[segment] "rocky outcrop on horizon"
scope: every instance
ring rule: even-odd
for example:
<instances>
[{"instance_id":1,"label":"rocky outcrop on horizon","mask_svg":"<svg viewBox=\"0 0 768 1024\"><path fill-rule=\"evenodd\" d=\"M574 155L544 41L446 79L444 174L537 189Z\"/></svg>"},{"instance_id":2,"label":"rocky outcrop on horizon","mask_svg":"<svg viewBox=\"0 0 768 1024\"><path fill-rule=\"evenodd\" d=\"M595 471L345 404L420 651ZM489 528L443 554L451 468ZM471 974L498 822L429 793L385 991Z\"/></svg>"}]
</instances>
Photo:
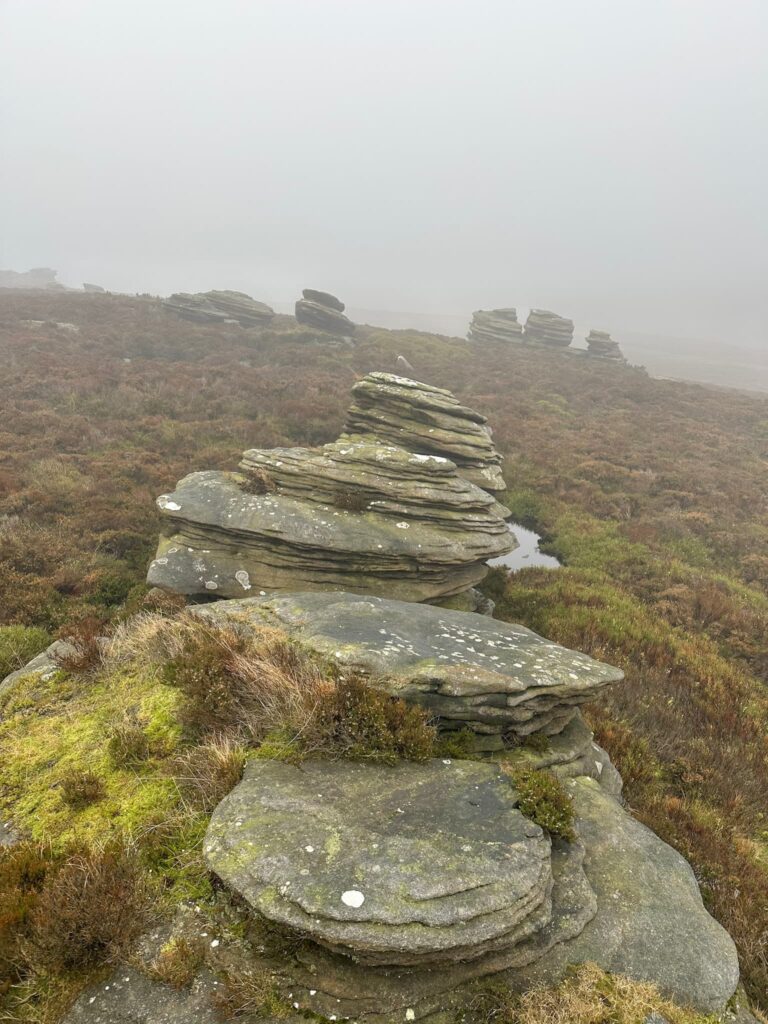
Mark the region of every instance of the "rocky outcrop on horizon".
<instances>
[{"instance_id":1,"label":"rocky outcrop on horizon","mask_svg":"<svg viewBox=\"0 0 768 1024\"><path fill-rule=\"evenodd\" d=\"M56 280L57 271L50 268L36 268L23 272L18 272L11 270L0 270L0 289L25 289L65 290L65 286Z\"/></svg>"},{"instance_id":2,"label":"rocky outcrop on horizon","mask_svg":"<svg viewBox=\"0 0 768 1024\"><path fill-rule=\"evenodd\" d=\"M523 338L523 325L517 320L517 312L515 308L503 308L491 310L479 310L474 312L467 339L474 342L521 342Z\"/></svg>"},{"instance_id":3,"label":"rocky outcrop on horizon","mask_svg":"<svg viewBox=\"0 0 768 1024\"><path fill-rule=\"evenodd\" d=\"M572 343L574 327L573 321L546 310L536 309L531 309L525 324L524 333L524 339L526 343L540 344L555 347L567 347Z\"/></svg>"},{"instance_id":4,"label":"rocky outcrop on horizon","mask_svg":"<svg viewBox=\"0 0 768 1024\"><path fill-rule=\"evenodd\" d=\"M240 474L207 471L190 474L157 502L164 520L163 535L148 574L149 583L183 594L228 598L269 590L344 590L414 601L437 601L464 596L487 575L487 560L515 549L505 518L509 513L477 480L501 490L501 459L494 447L484 417L460 405L449 392L390 374L374 373L355 384L345 434L323 448L250 449L243 454Z\"/></svg>"},{"instance_id":5,"label":"rocky outcrop on horizon","mask_svg":"<svg viewBox=\"0 0 768 1024\"><path fill-rule=\"evenodd\" d=\"M355 325L344 313L345 305L333 294L313 289L304 289L302 293L303 297L295 303L295 316L299 323L337 335L348 336L354 333Z\"/></svg>"},{"instance_id":6,"label":"rocky outcrop on horizon","mask_svg":"<svg viewBox=\"0 0 768 1024\"><path fill-rule=\"evenodd\" d=\"M84 291L90 293L97 293L102 294L106 292L106 289L99 285L93 283L87 282L83 282L82 286Z\"/></svg>"},{"instance_id":7,"label":"rocky outcrop on horizon","mask_svg":"<svg viewBox=\"0 0 768 1024\"><path fill-rule=\"evenodd\" d=\"M619 345L616 341L612 339L609 332L593 329L592 328L586 338L588 355L601 358L608 359L623 360L624 358Z\"/></svg>"},{"instance_id":8,"label":"rocky outcrop on horizon","mask_svg":"<svg viewBox=\"0 0 768 1024\"><path fill-rule=\"evenodd\" d=\"M272 320L275 314L271 307L250 297L245 293L228 290L213 290L203 293L175 293L163 301L163 307L184 319L203 324L222 323L236 323L244 327L264 326Z\"/></svg>"}]
</instances>

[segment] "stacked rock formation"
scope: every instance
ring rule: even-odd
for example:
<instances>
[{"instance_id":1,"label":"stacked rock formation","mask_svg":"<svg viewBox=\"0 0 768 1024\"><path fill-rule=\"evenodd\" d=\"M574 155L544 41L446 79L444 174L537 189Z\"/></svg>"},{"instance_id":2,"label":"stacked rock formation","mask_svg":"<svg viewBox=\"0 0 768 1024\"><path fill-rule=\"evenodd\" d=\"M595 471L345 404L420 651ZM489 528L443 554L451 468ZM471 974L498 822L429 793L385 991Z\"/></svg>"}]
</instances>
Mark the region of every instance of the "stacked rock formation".
<instances>
[{"instance_id":1,"label":"stacked rock formation","mask_svg":"<svg viewBox=\"0 0 768 1024\"><path fill-rule=\"evenodd\" d=\"M495 448L486 417L460 404L450 391L424 384L393 374L373 372L352 387L353 401L348 413L346 427L350 433L368 434L412 451L446 458L454 463L460 475L485 490L492 492L504 491L505 485L501 472L502 458Z\"/></svg>"},{"instance_id":2,"label":"stacked rock formation","mask_svg":"<svg viewBox=\"0 0 768 1024\"><path fill-rule=\"evenodd\" d=\"M692 873L680 856L627 814L618 801L621 780L574 706L622 677L619 671L551 643L518 626L508 626L480 616L350 594L297 594L203 605L195 612L207 619L278 626L316 655L333 658L342 671L362 672L374 686L431 709L439 726L463 721L484 743L489 719L503 732L500 749L483 760L436 759L391 767L310 759L299 766L273 761L251 761L243 780L215 810L203 847L208 866L261 917L303 939L286 981L295 1007L331 1017L373 1021L413 1020L466 1005L468 981L498 973L514 991L559 980L570 962L592 961L655 983L680 1001L705 1010L721 1009L738 984L738 964L731 939L705 911ZM521 812L514 768L548 768L564 781L576 809L576 839L557 839ZM543 738L533 746L518 745L529 729Z\"/></svg>"},{"instance_id":3,"label":"stacked rock formation","mask_svg":"<svg viewBox=\"0 0 768 1024\"><path fill-rule=\"evenodd\" d=\"M242 611L246 618L280 628L322 656L332 658L341 667L368 678L374 686L424 708L446 730L469 728L478 736L477 746L485 749L500 748L513 737L515 742L533 733L560 734L574 719L578 706L593 699L604 687L623 678L621 671L544 639L523 626L506 624L477 614L347 593L293 593L289 595L221 602L206 607L202 614L216 617Z\"/></svg>"},{"instance_id":4,"label":"stacked rock formation","mask_svg":"<svg viewBox=\"0 0 768 1024\"><path fill-rule=\"evenodd\" d=\"M351 335L355 329L354 323L344 314L345 304L332 294L314 289L304 289L302 293L303 298L297 301L295 307L295 317L301 323L334 334L346 336Z\"/></svg>"},{"instance_id":5,"label":"stacked rock formation","mask_svg":"<svg viewBox=\"0 0 768 1024\"><path fill-rule=\"evenodd\" d=\"M574 327L573 321L546 310L532 309L526 321L524 332L524 338L527 343L543 344L555 347L567 347L572 343Z\"/></svg>"},{"instance_id":6,"label":"stacked rock formation","mask_svg":"<svg viewBox=\"0 0 768 1024\"><path fill-rule=\"evenodd\" d=\"M592 329L586 337L589 355L601 358L623 360L623 356L620 348L618 342L612 339L608 332Z\"/></svg>"},{"instance_id":7,"label":"stacked rock formation","mask_svg":"<svg viewBox=\"0 0 768 1024\"><path fill-rule=\"evenodd\" d=\"M468 340L476 342L503 342L512 341L521 342L523 338L523 327L517 319L517 312L515 308L505 308L490 310L479 310L474 312L468 335Z\"/></svg>"},{"instance_id":8,"label":"stacked rock formation","mask_svg":"<svg viewBox=\"0 0 768 1024\"><path fill-rule=\"evenodd\" d=\"M195 294L181 293L173 294L163 302L164 307L184 319L199 323L237 323L245 327L265 325L271 321L275 314L269 306L254 299L244 293L227 290L213 290L208 292Z\"/></svg>"},{"instance_id":9,"label":"stacked rock formation","mask_svg":"<svg viewBox=\"0 0 768 1024\"><path fill-rule=\"evenodd\" d=\"M487 560L513 550L516 546L505 521L508 512L476 479L497 490L503 487L498 456L483 417L460 405L451 393L389 374L371 374L355 386L346 435L319 449L291 448L245 451L240 474L204 471L183 478L174 492L157 499L166 526L147 578L151 584L186 594L225 598L245 595L251 590L347 590L413 601L440 601L467 593L487 574Z\"/></svg>"}]
</instances>

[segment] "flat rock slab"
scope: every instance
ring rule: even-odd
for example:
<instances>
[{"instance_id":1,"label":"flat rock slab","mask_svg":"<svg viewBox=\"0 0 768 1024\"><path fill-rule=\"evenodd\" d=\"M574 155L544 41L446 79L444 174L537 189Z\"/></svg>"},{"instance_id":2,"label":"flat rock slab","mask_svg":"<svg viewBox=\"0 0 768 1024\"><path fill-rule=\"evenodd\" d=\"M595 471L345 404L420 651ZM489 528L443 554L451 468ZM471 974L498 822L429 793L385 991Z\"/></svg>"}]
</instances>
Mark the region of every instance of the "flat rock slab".
<instances>
[{"instance_id":1,"label":"flat rock slab","mask_svg":"<svg viewBox=\"0 0 768 1024\"><path fill-rule=\"evenodd\" d=\"M199 610L201 614L249 618L281 627L310 648L370 678L371 684L403 699L420 704L445 725L456 727L466 725L478 732L502 734L510 731L523 734L543 730L556 734L569 723L578 704L593 699L602 688L623 678L622 671L545 639L522 626L509 624L476 614L346 593L299 593L216 603Z\"/></svg>"},{"instance_id":2,"label":"flat rock slab","mask_svg":"<svg viewBox=\"0 0 768 1024\"><path fill-rule=\"evenodd\" d=\"M517 794L509 779L495 766L474 762L435 759L424 764L405 763L392 767L345 762L312 761L296 766L274 761L252 761L242 781L215 810L203 845L208 867L268 920L292 927L323 946L375 964L408 964L473 959L490 950L513 947L545 927L551 918L551 843L546 833L517 809Z\"/></svg>"},{"instance_id":3,"label":"flat rock slab","mask_svg":"<svg viewBox=\"0 0 768 1024\"><path fill-rule=\"evenodd\" d=\"M524 972L511 972L506 978L518 992L537 984L552 984L561 978L569 964L592 961L608 971L654 983L664 994L678 1002L708 1012L722 1010L738 986L739 968L735 946L729 935L706 911L692 869L684 858L634 818L592 780L578 779L571 784L579 833L587 849L586 873L598 901L598 912L577 938L555 949Z\"/></svg>"},{"instance_id":4,"label":"flat rock slab","mask_svg":"<svg viewBox=\"0 0 768 1024\"><path fill-rule=\"evenodd\" d=\"M177 990L147 977L134 967L121 967L104 981L86 990L63 1018L62 1024L193 1024L219 1024L221 1017L215 1012L211 997L215 987L211 978L197 978L191 989Z\"/></svg>"}]
</instances>

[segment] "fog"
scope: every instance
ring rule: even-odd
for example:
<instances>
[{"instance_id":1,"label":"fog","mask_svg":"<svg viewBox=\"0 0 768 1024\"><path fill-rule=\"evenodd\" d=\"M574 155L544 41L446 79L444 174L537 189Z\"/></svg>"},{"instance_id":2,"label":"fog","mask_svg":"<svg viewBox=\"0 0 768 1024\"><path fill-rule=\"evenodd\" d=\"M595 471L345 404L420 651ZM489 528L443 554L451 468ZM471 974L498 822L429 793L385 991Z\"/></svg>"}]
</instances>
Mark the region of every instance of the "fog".
<instances>
[{"instance_id":1,"label":"fog","mask_svg":"<svg viewBox=\"0 0 768 1024\"><path fill-rule=\"evenodd\" d=\"M590 327L705 338L746 347L761 345L766 321L768 6L764 0L429 0L110 0L0 0L0 101L1 105L0 266L9 270L52 265L66 285L92 281L115 290L161 293L229 286L286 309L304 285L334 290L354 309L463 316L475 308L508 305L549 307Z\"/></svg>"}]
</instances>

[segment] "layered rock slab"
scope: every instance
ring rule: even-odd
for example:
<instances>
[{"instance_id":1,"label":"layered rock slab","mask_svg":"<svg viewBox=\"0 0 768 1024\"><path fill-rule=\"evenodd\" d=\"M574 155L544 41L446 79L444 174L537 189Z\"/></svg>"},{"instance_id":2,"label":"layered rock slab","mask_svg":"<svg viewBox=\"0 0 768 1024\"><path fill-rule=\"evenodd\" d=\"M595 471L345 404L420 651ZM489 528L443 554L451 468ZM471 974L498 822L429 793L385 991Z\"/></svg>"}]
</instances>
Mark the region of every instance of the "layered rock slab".
<instances>
[{"instance_id":1,"label":"layered rock slab","mask_svg":"<svg viewBox=\"0 0 768 1024\"><path fill-rule=\"evenodd\" d=\"M352 387L353 401L347 416L347 431L353 434L367 434L411 451L445 457L455 464L459 473L471 482L488 491L495 492L505 490L505 484L501 472L502 458L496 450L486 417L460 403L450 391L389 373L372 372Z\"/></svg>"},{"instance_id":2,"label":"layered rock slab","mask_svg":"<svg viewBox=\"0 0 768 1024\"><path fill-rule=\"evenodd\" d=\"M550 311L539 309L532 309L526 321L524 332L525 342L547 345L557 347L566 347L571 344L573 337L574 325L572 320L563 317Z\"/></svg>"},{"instance_id":3,"label":"layered rock slab","mask_svg":"<svg viewBox=\"0 0 768 1024\"><path fill-rule=\"evenodd\" d=\"M345 305L335 296L329 293L314 289L303 289L302 298L295 303L295 315L298 322L337 335L348 336L354 333L355 325L344 313Z\"/></svg>"},{"instance_id":4,"label":"layered rock slab","mask_svg":"<svg viewBox=\"0 0 768 1024\"><path fill-rule=\"evenodd\" d=\"M479 310L474 312L467 339L474 342L523 342L523 325L519 323L516 308L502 308L491 310Z\"/></svg>"},{"instance_id":5,"label":"layered rock slab","mask_svg":"<svg viewBox=\"0 0 768 1024\"><path fill-rule=\"evenodd\" d=\"M570 784L578 830L588 852L584 869L597 897L597 913L581 934L528 969L507 974L506 979L516 991L525 991L537 984L551 985L561 979L570 963L593 961L608 971L654 983L669 998L703 1011L721 1011L736 989L739 978L738 958L731 936L706 912L692 868L682 856L629 814L593 780L581 778Z\"/></svg>"},{"instance_id":6,"label":"layered rock slab","mask_svg":"<svg viewBox=\"0 0 768 1024\"><path fill-rule=\"evenodd\" d=\"M184 319L203 324L235 322L243 326L260 326L269 323L275 315L271 307L250 297L245 293L229 290L212 290L204 293L175 293L163 302L164 307Z\"/></svg>"},{"instance_id":7,"label":"layered rock slab","mask_svg":"<svg viewBox=\"0 0 768 1024\"><path fill-rule=\"evenodd\" d=\"M551 842L545 832L517 810L517 795L508 778L494 766L474 762L435 759L424 764L405 763L389 768L347 762L309 761L297 766L271 761L250 762L243 780L214 812L203 846L208 867L268 920L292 928L330 951L354 956L358 964L408 966L467 962L530 941L552 918Z\"/></svg>"},{"instance_id":8,"label":"layered rock slab","mask_svg":"<svg viewBox=\"0 0 768 1024\"><path fill-rule=\"evenodd\" d=\"M609 332L591 329L585 340L587 343L589 355L601 358L623 360L623 356L618 342L612 339Z\"/></svg>"},{"instance_id":9,"label":"layered rock slab","mask_svg":"<svg viewBox=\"0 0 768 1024\"><path fill-rule=\"evenodd\" d=\"M309 649L369 678L371 685L423 707L446 729L468 728L480 734L495 736L561 733L572 720L579 705L594 699L604 687L624 678L621 671L545 639L522 626L507 624L476 614L347 593L313 593L309 592L215 603L198 610L201 615L230 618L243 623L267 623L283 629Z\"/></svg>"},{"instance_id":10,"label":"layered rock slab","mask_svg":"<svg viewBox=\"0 0 768 1024\"><path fill-rule=\"evenodd\" d=\"M354 389L365 432L344 434L338 441L319 448L249 449L240 463L245 475L210 471L190 474L157 502L164 519L163 535L148 575L149 583L184 594L229 598L257 590L348 590L414 601L441 601L464 596L487 575L487 561L512 551L517 544L504 522L509 513L476 479L492 490L502 486L500 462L483 417L461 406L450 393L388 374L370 374ZM385 436L389 422L398 444ZM461 466L440 451L453 451Z\"/></svg>"}]
</instances>

